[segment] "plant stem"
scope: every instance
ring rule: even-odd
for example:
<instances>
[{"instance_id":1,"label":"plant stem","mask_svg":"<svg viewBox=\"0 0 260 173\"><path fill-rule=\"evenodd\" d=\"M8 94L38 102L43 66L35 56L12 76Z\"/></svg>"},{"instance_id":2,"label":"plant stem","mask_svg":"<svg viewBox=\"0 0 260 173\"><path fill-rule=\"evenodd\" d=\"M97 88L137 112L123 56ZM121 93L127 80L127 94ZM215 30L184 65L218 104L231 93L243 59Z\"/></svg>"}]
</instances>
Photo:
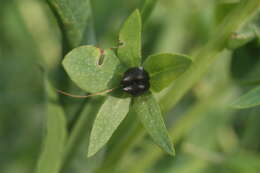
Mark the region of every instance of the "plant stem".
<instances>
[{"instance_id":1,"label":"plant stem","mask_svg":"<svg viewBox=\"0 0 260 173\"><path fill-rule=\"evenodd\" d=\"M168 112L171 108L177 104L177 103L182 97L203 75L207 71L211 64L215 61L217 56L225 47L231 33L237 30L255 13L256 13L260 5L260 0L243 0L238 7L231 11L231 12L223 21L215 31L212 37L206 46L201 49L194 57L194 63L181 78L177 79L174 84L159 96L159 102L163 112ZM131 146L136 143L143 131L140 127L133 135L129 135L130 140L125 139L130 143L127 147L123 146L114 147L117 148L113 154L116 157L110 158L109 162L115 164L116 167L118 161L122 160L123 155L129 151ZM116 154L118 153L123 153L120 155ZM121 155L121 159L117 158ZM137 138L133 138L134 135Z\"/></svg>"},{"instance_id":2,"label":"plant stem","mask_svg":"<svg viewBox=\"0 0 260 173\"><path fill-rule=\"evenodd\" d=\"M76 152L83 142L88 140L91 128L91 125L94 120L95 116L103 102L103 97L98 97L94 98L90 98L90 99L84 108L84 109L81 113L78 120L77 120L75 125L71 133L67 142L66 147L64 152L62 168L62 172L65 172L71 161L75 157L73 157ZM87 144L86 146L86 151L87 149Z\"/></svg>"},{"instance_id":3,"label":"plant stem","mask_svg":"<svg viewBox=\"0 0 260 173\"><path fill-rule=\"evenodd\" d=\"M214 33L210 42L203 48L194 56L194 62L190 69L189 69L183 74L181 78L177 79L172 86L168 88L167 92L166 92L159 98L161 107L164 112L168 112L181 98L193 85L197 82L213 63L216 59L218 54L224 49L229 38L232 33L237 30L255 13L256 13L259 8L260 4L260 0L245 0L240 3L240 5L229 14L219 26Z\"/></svg>"},{"instance_id":4,"label":"plant stem","mask_svg":"<svg viewBox=\"0 0 260 173\"><path fill-rule=\"evenodd\" d=\"M143 0L143 3L141 9L142 23L145 24L149 18L152 12L155 7L155 6L158 1L159 0Z\"/></svg>"}]
</instances>

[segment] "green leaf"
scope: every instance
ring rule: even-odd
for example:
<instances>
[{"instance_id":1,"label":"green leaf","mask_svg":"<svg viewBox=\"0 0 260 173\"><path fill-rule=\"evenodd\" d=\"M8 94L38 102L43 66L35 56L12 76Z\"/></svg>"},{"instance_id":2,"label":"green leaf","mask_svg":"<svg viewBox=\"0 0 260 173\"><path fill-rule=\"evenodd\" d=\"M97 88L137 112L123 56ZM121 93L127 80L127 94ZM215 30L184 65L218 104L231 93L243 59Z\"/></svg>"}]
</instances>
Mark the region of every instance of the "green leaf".
<instances>
[{"instance_id":1,"label":"green leaf","mask_svg":"<svg viewBox=\"0 0 260 173\"><path fill-rule=\"evenodd\" d=\"M152 94L150 92L143 95L134 98L133 110L136 112L139 118L146 130L150 135L155 142L156 143L164 150L168 153L172 155L176 154L175 153L172 141L169 135L162 116L160 108L158 104Z\"/></svg>"},{"instance_id":2,"label":"green leaf","mask_svg":"<svg viewBox=\"0 0 260 173\"><path fill-rule=\"evenodd\" d=\"M239 109L248 108L260 105L260 86L258 86L236 100L232 105L234 107Z\"/></svg>"},{"instance_id":3,"label":"green leaf","mask_svg":"<svg viewBox=\"0 0 260 173\"><path fill-rule=\"evenodd\" d=\"M147 70L150 76L151 87L153 91L158 92L165 88L166 87L171 83L178 77L188 69L191 64L192 61L187 56L183 55L176 54L164 53L165 54L150 55L145 61L143 65L144 69Z\"/></svg>"},{"instance_id":4,"label":"green leaf","mask_svg":"<svg viewBox=\"0 0 260 173\"><path fill-rule=\"evenodd\" d=\"M249 32L237 33L233 33L228 41L228 43L227 48L232 49L233 49L233 50L238 48L241 47L249 42L254 39L256 35L255 32L256 31L247 31Z\"/></svg>"},{"instance_id":5,"label":"green leaf","mask_svg":"<svg viewBox=\"0 0 260 173\"><path fill-rule=\"evenodd\" d=\"M140 14L138 10L137 10L132 13L132 14L125 22L122 27L120 31L119 36L120 46L119 46L117 51L119 59L126 65L129 67L133 67L140 66L141 62L141 27L142 29L141 22L141 18Z\"/></svg>"},{"instance_id":6,"label":"green leaf","mask_svg":"<svg viewBox=\"0 0 260 173\"><path fill-rule=\"evenodd\" d=\"M132 98L119 98L111 96L108 96L108 97L104 103L101 107L94 122L90 137L90 141L88 151L88 157L92 156L93 155L103 147L108 141L114 132L126 116L129 110L129 106L131 99Z\"/></svg>"},{"instance_id":7,"label":"green leaf","mask_svg":"<svg viewBox=\"0 0 260 173\"><path fill-rule=\"evenodd\" d=\"M118 70L120 70L120 63L118 59L115 55L113 51L109 49L102 52L100 49L93 46L82 46L72 50L70 53L68 53L63 61L63 65L66 71L70 77L79 87L88 92L98 92L106 90L118 86L119 78L119 74Z\"/></svg>"},{"instance_id":8,"label":"green leaf","mask_svg":"<svg viewBox=\"0 0 260 173\"><path fill-rule=\"evenodd\" d=\"M72 47L76 47L77 46L81 44L79 43L85 42L86 38L84 38L86 30L90 25L91 13L91 8L90 1L88 0L72 0L74 1L68 0L48 0L49 3L52 8L58 16L61 21L60 21L63 25L62 31L63 29Z\"/></svg>"},{"instance_id":9,"label":"green leaf","mask_svg":"<svg viewBox=\"0 0 260 173\"><path fill-rule=\"evenodd\" d=\"M58 100L56 91L55 90L47 80L45 84L46 88L48 101L47 99L47 132L46 136L44 140L44 146L37 165L37 173L59 173L60 171L61 164L67 136L66 125L66 121L65 116L63 110L59 104L58 105Z\"/></svg>"}]
</instances>

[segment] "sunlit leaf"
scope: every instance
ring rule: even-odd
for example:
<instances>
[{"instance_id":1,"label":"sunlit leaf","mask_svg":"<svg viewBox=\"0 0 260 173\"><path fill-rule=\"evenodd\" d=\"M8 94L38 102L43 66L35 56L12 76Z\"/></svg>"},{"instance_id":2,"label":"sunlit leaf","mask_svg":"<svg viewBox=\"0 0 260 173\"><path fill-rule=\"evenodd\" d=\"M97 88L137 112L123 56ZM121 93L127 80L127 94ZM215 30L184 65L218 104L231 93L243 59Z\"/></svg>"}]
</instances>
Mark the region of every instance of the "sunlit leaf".
<instances>
[{"instance_id":1,"label":"sunlit leaf","mask_svg":"<svg viewBox=\"0 0 260 173\"><path fill-rule=\"evenodd\" d=\"M145 69L146 70L147 70L150 76L151 86L152 90L158 92L165 88L166 87L171 83L178 77L187 70L191 63L192 62L187 56L183 55L166 53L165 54L161 54L153 55L149 56L145 61L143 65Z\"/></svg>"},{"instance_id":2,"label":"sunlit leaf","mask_svg":"<svg viewBox=\"0 0 260 173\"><path fill-rule=\"evenodd\" d=\"M117 69L118 71L120 64L118 59L115 55L113 51L108 49L103 52L100 49L93 46L82 46L72 50L71 52L67 54L63 62L63 66L70 77L79 87L88 92L98 92L113 88L113 87L117 87L118 82L119 82Z\"/></svg>"},{"instance_id":3,"label":"sunlit leaf","mask_svg":"<svg viewBox=\"0 0 260 173\"><path fill-rule=\"evenodd\" d=\"M133 110L136 112L139 118L146 130L149 135L150 135L157 145L159 145L163 150L172 155L176 154L175 153L173 146L172 141L169 135L162 116L160 108L153 95L149 92L145 94L134 98Z\"/></svg>"},{"instance_id":4,"label":"sunlit leaf","mask_svg":"<svg viewBox=\"0 0 260 173\"><path fill-rule=\"evenodd\" d=\"M101 107L94 122L90 137L90 141L88 151L88 157L92 156L93 155L103 147L108 141L114 132L120 124L127 114L129 110L129 106L131 99L132 98L119 98L111 96L108 96L108 97L104 103Z\"/></svg>"},{"instance_id":5,"label":"sunlit leaf","mask_svg":"<svg viewBox=\"0 0 260 173\"><path fill-rule=\"evenodd\" d=\"M119 59L126 65L130 67L140 66L141 60L141 18L140 14L138 10L137 10L132 13L132 14L125 22L122 27L119 34L119 40L120 44L117 52L118 54Z\"/></svg>"}]
</instances>

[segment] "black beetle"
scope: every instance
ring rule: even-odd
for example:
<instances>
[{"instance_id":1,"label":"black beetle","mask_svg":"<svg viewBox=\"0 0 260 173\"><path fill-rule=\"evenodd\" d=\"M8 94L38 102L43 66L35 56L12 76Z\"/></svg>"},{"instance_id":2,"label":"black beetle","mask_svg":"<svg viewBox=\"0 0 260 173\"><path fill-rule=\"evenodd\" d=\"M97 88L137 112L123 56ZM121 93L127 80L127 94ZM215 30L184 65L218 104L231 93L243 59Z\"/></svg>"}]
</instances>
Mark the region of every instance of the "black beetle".
<instances>
[{"instance_id":1,"label":"black beetle","mask_svg":"<svg viewBox=\"0 0 260 173\"><path fill-rule=\"evenodd\" d=\"M144 69L143 67L135 67L128 69L124 74L124 75L121 81L122 90L134 96L138 96L146 92L150 88L149 75Z\"/></svg>"}]
</instances>

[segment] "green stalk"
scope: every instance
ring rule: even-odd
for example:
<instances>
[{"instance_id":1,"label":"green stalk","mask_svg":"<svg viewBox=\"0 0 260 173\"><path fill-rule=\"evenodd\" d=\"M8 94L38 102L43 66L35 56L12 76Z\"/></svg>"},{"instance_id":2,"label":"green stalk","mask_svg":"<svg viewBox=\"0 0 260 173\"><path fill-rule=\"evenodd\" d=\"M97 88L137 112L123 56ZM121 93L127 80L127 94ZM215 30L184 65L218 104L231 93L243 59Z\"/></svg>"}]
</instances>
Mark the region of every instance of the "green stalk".
<instances>
[{"instance_id":1,"label":"green stalk","mask_svg":"<svg viewBox=\"0 0 260 173\"><path fill-rule=\"evenodd\" d=\"M157 0L143 0L143 3L141 9L141 11L142 21L144 25L149 18L156 5L156 3L159 1Z\"/></svg>"},{"instance_id":2,"label":"green stalk","mask_svg":"<svg viewBox=\"0 0 260 173\"><path fill-rule=\"evenodd\" d=\"M78 120L76 122L75 126L74 126L67 142L66 147L64 153L62 167L62 172L66 172L67 168L70 164L74 158L75 155L80 147L84 142L87 143L88 141L91 129L91 124L93 123L95 116L103 102L104 97L98 97L94 98L90 98L90 101L85 105L84 109L81 113ZM86 152L88 146L86 145ZM87 159L87 154L86 157Z\"/></svg>"},{"instance_id":3,"label":"green stalk","mask_svg":"<svg viewBox=\"0 0 260 173\"><path fill-rule=\"evenodd\" d=\"M160 98L160 106L164 112L168 112L172 107L176 105L181 98L203 75L207 71L211 64L213 64L216 59L218 54L226 47L226 43L232 33L237 30L255 13L256 13L259 8L260 4L260 0L245 0L240 3L240 5L231 12L224 20L219 26L214 33L212 37L211 41L194 56L194 62L190 69L188 69L186 73L180 78L175 81L173 86L169 87L169 88Z\"/></svg>"},{"instance_id":4,"label":"green stalk","mask_svg":"<svg viewBox=\"0 0 260 173\"><path fill-rule=\"evenodd\" d=\"M206 46L201 49L194 57L194 62L190 69L186 73L182 75L182 77L175 81L173 85L166 90L159 98L159 102L163 112L168 112L171 108L177 104L177 103L182 97L203 75L207 71L211 64L213 64L216 59L217 55L225 48L227 40L232 33L237 30L255 13L256 13L260 5L260 0L243 0L238 7L231 11L231 12L224 20L215 31L212 37ZM109 162L117 165L120 160L122 160L123 155L129 151L131 146L132 146L136 143L143 131L140 127L133 135L129 135L130 140L126 139L129 143L127 148L124 145L116 147L113 154L114 157L110 158ZM120 155L116 154L118 153L123 153ZM137 136L134 139L133 136Z\"/></svg>"}]
</instances>

